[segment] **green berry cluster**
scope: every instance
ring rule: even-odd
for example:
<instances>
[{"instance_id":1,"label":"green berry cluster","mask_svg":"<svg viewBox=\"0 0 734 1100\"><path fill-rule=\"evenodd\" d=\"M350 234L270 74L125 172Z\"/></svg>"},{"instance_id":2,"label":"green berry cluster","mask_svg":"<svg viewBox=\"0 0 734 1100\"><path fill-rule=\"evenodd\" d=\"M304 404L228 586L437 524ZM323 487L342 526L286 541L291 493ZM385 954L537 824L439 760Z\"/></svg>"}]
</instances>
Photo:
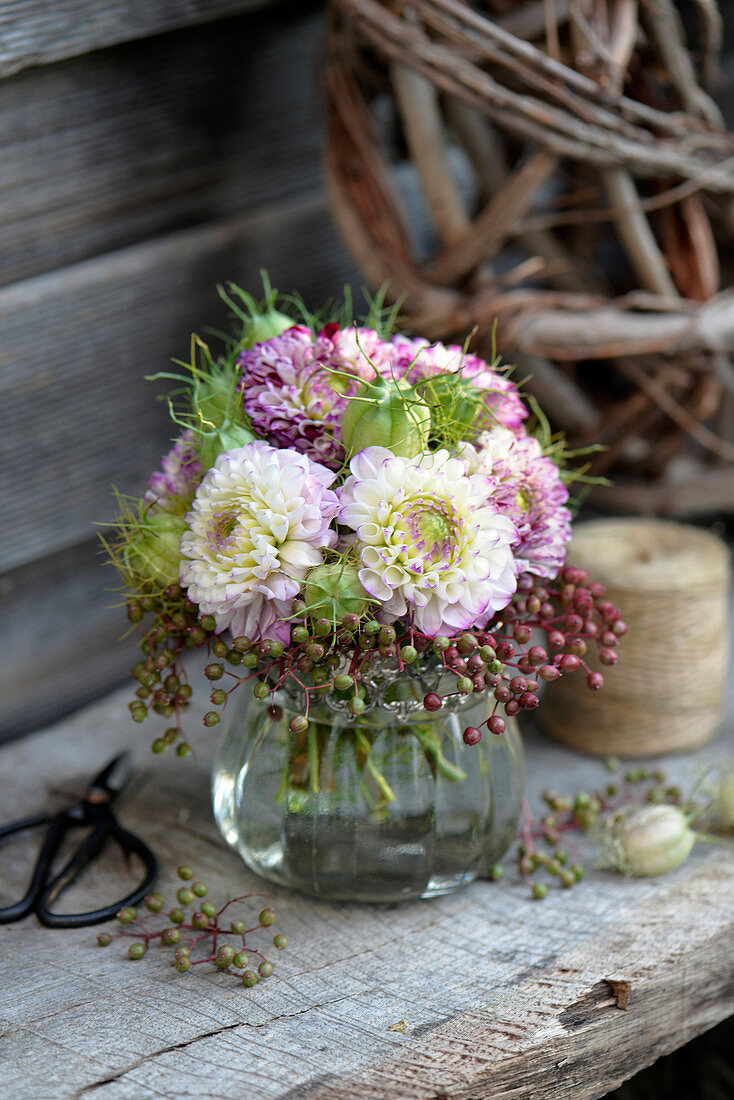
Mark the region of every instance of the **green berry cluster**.
<instances>
[{"instance_id":1,"label":"green berry cluster","mask_svg":"<svg viewBox=\"0 0 734 1100\"><path fill-rule=\"evenodd\" d=\"M184 590L179 584L171 584L161 593L136 597L127 602L127 614L131 622L140 624L142 657L132 669L132 675L138 684L134 699L128 706L133 721L142 723L151 711L176 722L152 742L153 753L161 753L175 744L177 756L190 756L191 748L182 732L181 715L190 705L192 689L186 678L181 659L183 651L201 646L211 641L216 623L212 616L199 617L197 605L188 600Z\"/></svg>"},{"instance_id":2,"label":"green berry cluster","mask_svg":"<svg viewBox=\"0 0 734 1100\"><path fill-rule=\"evenodd\" d=\"M139 914L136 908L129 906L121 909L116 918L119 926L115 934L107 931L98 934L97 941L100 946L108 946L116 937L131 937L135 941L128 947L128 957L132 960L142 959L153 944L174 949L173 965L178 973L187 973L196 966L208 964L237 978L247 989L273 974L273 965L263 954L249 943L247 938L274 925L276 917L274 909L267 907L261 910L255 924L250 925L243 919L222 918L231 905L267 895L250 894L228 900L219 909L210 898L207 886L195 878L191 866L181 865L176 873L184 885L177 890L176 905L166 911L164 926L154 930L150 925L151 919L161 918L167 904L162 894L157 892L144 898L145 914ZM275 950L283 950L287 945L287 936L276 932L271 939Z\"/></svg>"}]
</instances>

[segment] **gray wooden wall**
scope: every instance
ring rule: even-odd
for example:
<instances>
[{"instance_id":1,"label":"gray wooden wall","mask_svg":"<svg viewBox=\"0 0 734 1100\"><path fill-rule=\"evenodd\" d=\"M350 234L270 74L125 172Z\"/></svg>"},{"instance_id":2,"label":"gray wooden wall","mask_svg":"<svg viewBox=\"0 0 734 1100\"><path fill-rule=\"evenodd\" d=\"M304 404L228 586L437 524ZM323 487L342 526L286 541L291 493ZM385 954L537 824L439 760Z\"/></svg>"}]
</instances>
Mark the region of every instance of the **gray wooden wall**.
<instances>
[{"instance_id":1,"label":"gray wooden wall","mask_svg":"<svg viewBox=\"0 0 734 1100\"><path fill-rule=\"evenodd\" d=\"M116 576L100 559L93 524L113 517L111 486L139 493L172 435L154 385L143 379L187 351L189 332L224 323L214 284L231 278L256 291L262 265L282 290L300 289L313 306L356 276L330 221L322 182L319 80L323 25L321 4L239 0L0 0L0 737L12 737L68 711L122 679L135 654L130 642L118 644L127 624L111 590Z\"/></svg>"}]
</instances>

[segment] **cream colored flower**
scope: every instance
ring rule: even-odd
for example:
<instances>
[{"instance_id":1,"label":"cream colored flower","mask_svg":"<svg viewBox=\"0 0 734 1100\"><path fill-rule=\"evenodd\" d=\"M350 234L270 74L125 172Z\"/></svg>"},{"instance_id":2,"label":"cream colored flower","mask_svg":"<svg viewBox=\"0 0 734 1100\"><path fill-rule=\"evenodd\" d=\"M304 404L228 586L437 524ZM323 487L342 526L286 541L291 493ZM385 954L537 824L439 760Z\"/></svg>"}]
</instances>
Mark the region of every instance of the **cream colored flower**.
<instances>
[{"instance_id":1,"label":"cream colored flower","mask_svg":"<svg viewBox=\"0 0 734 1100\"><path fill-rule=\"evenodd\" d=\"M296 596L309 569L322 563L321 548L333 546L337 536L330 523L340 508L336 494L328 488L336 474L294 450L275 448L261 440L222 454L203 479L186 519L190 530L181 538L181 582L202 613L214 615L218 633L228 628L234 636L270 637L289 642L289 602Z\"/></svg>"},{"instance_id":2,"label":"cream colored flower","mask_svg":"<svg viewBox=\"0 0 734 1100\"><path fill-rule=\"evenodd\" d=\"M361 563L359 578L366 591L381 604L387 619L410 616L416 628L427 635L452 634L481 622L507 605L516 587L515 564L510 547L517 534L513 522L487 502L494 483L482 475L468 475L463 461L442 451L412 459L395 456L386 448L370 447L356 455L350 464L351 474L340 493L342 507L339 520L357 532Z\"/></svg>"}]
</instances>

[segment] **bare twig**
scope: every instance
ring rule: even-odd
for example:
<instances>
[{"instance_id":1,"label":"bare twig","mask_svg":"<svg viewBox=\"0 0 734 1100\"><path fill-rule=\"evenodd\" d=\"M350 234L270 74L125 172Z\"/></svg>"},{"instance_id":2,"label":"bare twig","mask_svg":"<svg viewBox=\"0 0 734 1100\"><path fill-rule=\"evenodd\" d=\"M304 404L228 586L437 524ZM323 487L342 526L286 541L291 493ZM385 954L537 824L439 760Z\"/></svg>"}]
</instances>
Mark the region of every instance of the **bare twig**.
<instances>
[{"instance_id":1,"label":"bare twig","mask_svg":"<svg viewBox=\"0 0 734 1100\"><path fill-rule=\"evenodd\" d=\"M728 462L734 463L734 445L725 440L721 439L701 423L675 400L664 387L648 375L632 361L620 360L617 365L620 370L641 389L648 394L661 410L702 447Z\"/></svg>"},{"instance_id":2,"label":"bare twig","mask_svg":"<svg viewBox=\"0 0 734 1100\"><path fill-rule=\"evenodd\" d=\"M613 485L595 487L593 494L594 502L601 507L623 512L647 515L661 514L673 517L688 517L716 512L730 512L734 495L734 471L729 467L717 470L698 464L694 474L683 480L668 481L664 480L654 483L626 483L618 480Z\"/></svg>"},{"instance_id":3,"label":"bare twig","mask_svg":"<svg viewBox=\"0 0 734 1100\"><path fill-rule=\"evenodd\" d=\"M724 32L723 19L715 0L694 0L698 10L700 31L702 47L702 55L700 67L703 87L710 92L714 86L719 76L719 63L723 41Z\"/></svg>"},{"instance_id":4,"label":"bare twig","mask_svg":"<svg viewBox=\"0 0 734 1100\"><path fill-rule=\"evenodd\" d=\"M633 267L644 287L655 294L674 297L677 291L669 272L664 258L641 207L631 174L623 169L606 169L601 175L613 209L620 236Z\"/></svg>"},{"instance_id":5,"label":"bare twig","mask_svg":"<svg viewBox=\"0 0 734 1100\"><path fill-rule=\"evenodd\" d=\"M482 260L493 256L512 229L522 218L538 190L555 170L557 159L542 150L528 158L521 168L511 175L503 187L497 192L461 238L454 240L429 267L430 277L436 281L451 283L477 266Z\"/></svg>"},{"instance_id":6,"label":"bare twig","mask_svg":"<svg viewBox=\"0 0 734 1100\"><path fill-rule=\"evenodd\" d=\"M426 198L441 239L448 245L463 239L470 228L470 223L446 157L446 145L436 87L426 78L407 66L395 63L392 68L393 85L401 113L404 131L412 159L417 169Z\"/></svg>"},{"instance_id":7,"label":"bare twig","mask_svg":"<svg viewBox=\"0 0 734 1100\"><path fill-rule=\"evenodd\" d=\"M643 4L642 16L663 60L668 78L678 93L684 108L692 114L698 115L714 126L724 126L721 114L717 106L698 84L690 55L686 47L684 30L677 10L671 0L655 0L651 3Z\"/></svg>"},{"instance_id":8,"label":"bare twig","mask_svg":"<svg viewBox=\"0 0 734 1100\"><path fill-rule=\"evenodd\" d=\"M636 44L639 32L637 0L616 0L612 13L610 32L610 53L612 61L612 70L610 75L612 87L618 96L622 91L626 74Z\"/></svg>"}]
</instances>

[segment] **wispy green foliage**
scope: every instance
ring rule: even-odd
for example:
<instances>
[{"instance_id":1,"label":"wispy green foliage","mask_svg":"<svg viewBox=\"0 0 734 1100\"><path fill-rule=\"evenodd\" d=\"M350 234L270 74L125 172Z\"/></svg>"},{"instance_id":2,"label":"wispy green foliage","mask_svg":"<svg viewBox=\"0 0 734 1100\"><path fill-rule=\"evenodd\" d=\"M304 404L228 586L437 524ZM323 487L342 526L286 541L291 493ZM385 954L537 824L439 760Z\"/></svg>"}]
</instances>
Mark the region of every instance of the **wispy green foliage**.
<instances>
[{"instance_id":1,"label":"wispy green foliage","mask_svg":"<svg viewBox=\"0 0 734 1100\"><path fill-rule=\"evenodd\" d=\"M102 534L100 539L111 563L118 572L129 593L160 595L170 585L178 582L180 557L179 545L182 534L188 529L183 516L156 508L144 501L115 493L120 514L111 526L114 530L114 537L108 539Z\"/></svg>"},{"instance_id":2,"label":"wispy green foliage","mask_svg":"<svg viewBox=\"0 0 734 1100\"><path fill-rule=\"evenodd\" d=\"M553 460L559 468L561 478L567 487L575 486L574 492L569 499L569 506L574 513L578 511L593 486L610 484L607 478L588 473L590 463L586 462L579 466L567 466L572 461L604 450L604 446L596 444L581 448L571 449L566 447L564 432L553 433L548 419L534 396L526 393L524 400L531 410L532 416L527 426L528 432L537 438L545 454Z\"/></svg>"}]
</instances>

